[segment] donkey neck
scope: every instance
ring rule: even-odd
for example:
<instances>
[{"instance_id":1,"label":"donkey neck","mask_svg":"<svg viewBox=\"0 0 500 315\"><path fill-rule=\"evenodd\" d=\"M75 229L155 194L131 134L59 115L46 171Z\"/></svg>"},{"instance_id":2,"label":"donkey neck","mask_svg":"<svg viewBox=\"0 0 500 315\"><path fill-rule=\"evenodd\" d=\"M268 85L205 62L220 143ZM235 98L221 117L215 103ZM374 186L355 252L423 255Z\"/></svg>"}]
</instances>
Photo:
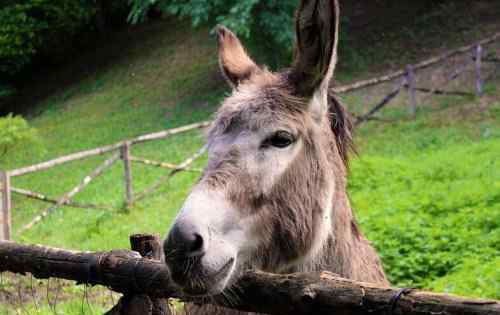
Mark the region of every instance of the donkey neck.
<instances>
[{"instance_id":1,"label":"donkey neck","mask_svg":"<svg viewBox=\"0 0 500 315\"><path fill-rule=\"evenodd\" d=\"M384 273L380 259L374 248L362 233L355 219L346 191L342 189L335 193L332 202L333 203L331 218L332 229L326 241L318 252L290 270L292 272L308 272L329 271L349 279L365 282L377 283L384 285L388 285L389 283Z\"/></svg>"}]
</instances>

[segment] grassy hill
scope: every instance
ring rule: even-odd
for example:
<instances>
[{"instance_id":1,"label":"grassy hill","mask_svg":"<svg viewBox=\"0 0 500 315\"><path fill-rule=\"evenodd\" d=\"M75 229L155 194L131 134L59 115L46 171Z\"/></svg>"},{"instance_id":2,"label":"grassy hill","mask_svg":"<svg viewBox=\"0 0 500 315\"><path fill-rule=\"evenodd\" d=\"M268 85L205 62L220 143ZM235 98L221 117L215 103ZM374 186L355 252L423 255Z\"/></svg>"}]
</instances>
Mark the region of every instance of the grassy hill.
<instances>
[{"instance_id":1,"label":"grassy hill","mask_svg":"<svg viewBox=\"0 0 500 315\"><path fill-rule=\"evenodd\" d=\"M349 189L361 225L382 256L386 269L394 285L419 287L467 295L500 298L500 101L500 89L498 80L489 84L484 98L438 98L433 106L423 108L415 121L404 120L404 110L396 104L387 110L389 116L399 120L392 122L371 122L359 129L356 138L360 155L353 160ZM208 36L208 29L192 30L188 27L167 21L146 25L132 32L127 31L116 34L114 41L78 58L79 72L71 67L54 80L62 85L38 102L30 114L30 123L39 131L41 147L24 147L1 161L0 168L11 169L146 133L208 119L227 91L218 73L213 39ZM19 241L86 250L104 250L128 247L128 235L139 232L165 234L171 221L197 177L195 173L182 173L150 197L138 203L128 211L108 211L61 208L33 229L14 238ZM103 160L105 156L69 164L46 171L13 179L13 186L41 192L53 197L59 196L75 185ZM17 283L24 280L22 288L30 287L30 280L15 278L0 280L0 304L11 305L0 309L0 313L52 314L50 300L58 293L44 283L36 286L35 303L27 288L21 304L18 295L4 292L17 292ZM205 142L201 133L194 132L166 140L135 146L132 153L137 156L177 163L196 151ZM124 193L122 164L118 163L77 196L76 200L121 207ZM63 314L98 314L110 301L109 294L94 288L87 302L84 288L64 283L56 309ZM13 225L15 231L46 206L14 195ZM133 165L134 189L139 192L168 171ZM349 108L358 108L359 98L345 97ZM338 77L352 79L353 73L344 71ZM207 160L203 158L196 165L202 167Z\"/></svg>"}]
</instances>

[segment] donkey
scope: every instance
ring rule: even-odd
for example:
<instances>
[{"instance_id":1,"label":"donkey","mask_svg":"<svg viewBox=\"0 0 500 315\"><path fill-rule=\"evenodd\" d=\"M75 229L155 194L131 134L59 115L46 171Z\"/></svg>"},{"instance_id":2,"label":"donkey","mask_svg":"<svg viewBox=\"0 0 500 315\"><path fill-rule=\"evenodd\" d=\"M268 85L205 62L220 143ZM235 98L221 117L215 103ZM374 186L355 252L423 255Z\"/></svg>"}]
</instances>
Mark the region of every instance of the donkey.
<instances>
[{"instance_id":1,"label":"donkey","mask_svg":"<svg viewBox=\"0 0 500 315\"><path fill-rule=\"evenodd\" d=\"M278 73L274 73L256 64L249 56L237 37L225 27L218 27L217 33L219 62L223 75L233 89L232 94L224 100L208 133L208 164L177 216L164 243L166 263L171 271L173 281L178 285L182 293L189 296L209 296L230 291L232 285L243 270L250 268L277 273L285 273L326 270L354 280L388 285L379 257L360 230L353 214L346 189L349 150L352 145L351 124L347 113L328 88L337 62L339 19L339 0L302 0L296 15L296 39L294 60L290 68ZM242 314L231 310L208 306L187 306L190 314Z\"/></svg>"}]
</instances>

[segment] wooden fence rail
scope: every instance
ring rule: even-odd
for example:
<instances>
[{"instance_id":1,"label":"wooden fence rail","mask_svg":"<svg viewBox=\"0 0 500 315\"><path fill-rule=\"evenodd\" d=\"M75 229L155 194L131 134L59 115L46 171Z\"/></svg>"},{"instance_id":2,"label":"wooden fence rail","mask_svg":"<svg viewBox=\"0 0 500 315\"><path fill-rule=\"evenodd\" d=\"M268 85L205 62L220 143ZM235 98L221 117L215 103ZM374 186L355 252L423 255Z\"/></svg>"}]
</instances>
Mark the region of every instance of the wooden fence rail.
<instances>
[{"instance_id":1,"label":"wooden fence rail","mask_svg":"<svg viewBox=\"0 0 500 315\"><path fill-rule=\"evenodd\" d=\"M31 273L35 277L41 279L52 277L76 281L81 284L102 285L128 296L148 295L151 299L176 297L186 301L215 304L243 311L271 314L316 314L351 314L355 315L368 314L381 314L429 315L433 314L462 315L500 315L500 302L495 300L473 299L437 293L386 287L346 279L327 272L280 275L254 271L249 271L243 274L234 287L233 297L229 301L222 296L216 296L211 299L195 299L182 296L173 285L166 265L160 261L142 258L138 253L125 250L95 253L71 251L34 245L24 245L5 241L0 243L0 272L11 272L21 274ZM149 315L146 312L132 314ZM161 248L157 240L156 249Z\"/></svg>"},{"instance_id":2,"label":"wooden fence rail","mask_svg":"<svg viewBox=\"0 0 500 315\"><path fill-rule=\"evenodd\" d=\"M10 192L16 194L32 199L42 201L47 203L56 204L58 203L58 200L49 197L43 194L36 192L11 186ZM63 205L76 208L87 209L92 209L112 211L114 208L104 205L100 205L89 203L81 203L69 200L67 200Z\"/></svg>"},{"instance_id":3,"label":"wooden fence rail","mask_svg":"<svg viewBox=\"0 0 500 315\"><path fill-rule=\"evenodd\" d=\"M102 155L110 152L120 150L127 142L131 145L155 140L164 139L174 135L198 129L201 129L209 126L211 122L205 121L206 122L197 123L181 127L144 135L128 140L119 142L114 144L76 153L61 157L48 161L26 167L10 171L10 176L13 177L19 176L48 169L58 165L61 165L66 163L83 159L90 157Z\"/></svg>"}]
</instances>

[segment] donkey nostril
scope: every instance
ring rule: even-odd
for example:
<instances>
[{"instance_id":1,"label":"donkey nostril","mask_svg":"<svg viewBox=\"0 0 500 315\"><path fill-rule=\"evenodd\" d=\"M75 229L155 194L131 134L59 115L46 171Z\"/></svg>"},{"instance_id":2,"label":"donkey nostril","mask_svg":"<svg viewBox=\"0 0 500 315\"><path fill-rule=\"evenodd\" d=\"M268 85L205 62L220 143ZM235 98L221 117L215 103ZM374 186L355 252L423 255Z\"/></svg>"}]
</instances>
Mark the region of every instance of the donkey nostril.
<instances>
[{"instance_id":1,"label":"donkey nostril","mask_svg":"<svg viewBox=\"0 0 500 315\"><path fill-rule=\"evenodd\" d=\"M182 223L175 224L172 228L165 244L165 253L169 250L177 253L174 257L183 259L189 257L195 257L202 256L204 253L205 244L206 240L201 232L200 228L192 224L184 222L180 222Z\"/></svg>"},{"instance_id":2,"label":"donkey nostril","mask_svg":"<svg viewBox=\"0 0 500 315\"><path fill-rule=\"evenodd\" d=\"M188 251L192 254L198 253L196 254L202 254L203 250L204 241L201 235L197 233L195 233L194 236L194 238L190 247Z\"/></svg>"}]
</instances>

